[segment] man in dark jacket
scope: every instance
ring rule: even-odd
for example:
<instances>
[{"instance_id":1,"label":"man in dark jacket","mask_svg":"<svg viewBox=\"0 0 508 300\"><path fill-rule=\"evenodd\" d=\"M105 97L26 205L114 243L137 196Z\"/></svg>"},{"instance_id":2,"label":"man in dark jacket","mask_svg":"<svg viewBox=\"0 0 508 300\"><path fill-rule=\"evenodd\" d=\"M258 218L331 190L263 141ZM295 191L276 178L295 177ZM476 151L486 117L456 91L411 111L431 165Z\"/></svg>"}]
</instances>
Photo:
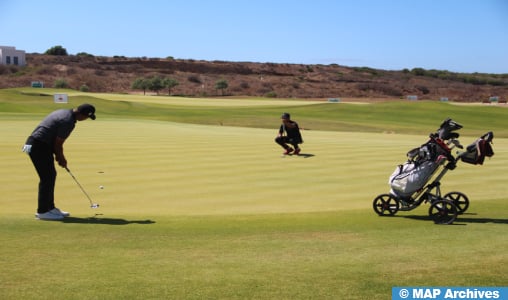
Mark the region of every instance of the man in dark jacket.
<instances>
[{"instance_id":1,"label":"man in dark jacket","mask_svg":"<svg viewBox=\"0 0 508 300\"><path fill-rule=\"evenodd\" d=\"M299 128L298 124L294 121L291 120L289 113L283 113L281 117L282 123L279 129L278 135L275 139L275 142L285 149L283 155L288 155L294 151L294 154L298 155L301 150L298 145L304 142L303 141ZM294 147L292 148L286 144L290 144Z\"/></svg>"},{"instance_id":2,"label":"man in dark jacket","mask_svg":"<svg viewBox=\"0 0 508 300\"><path fill-rule=\"evenodd\" d=\"M49 114L34 130L28 138L23 148L23 152L28 154L37 172L40 179L38 190L38 205L36 218L42 220L60 220L71 214L55 207L54 198L54 191L57 172L55 168L54 160L63 168L67 168L67 161L64 154L63 145L75 127L76 121L82 121L89 118L95 121L95 107L89 104L83 104L78 107L73 109L63 109L57 110Z\"/></svg>"}]
</instances>

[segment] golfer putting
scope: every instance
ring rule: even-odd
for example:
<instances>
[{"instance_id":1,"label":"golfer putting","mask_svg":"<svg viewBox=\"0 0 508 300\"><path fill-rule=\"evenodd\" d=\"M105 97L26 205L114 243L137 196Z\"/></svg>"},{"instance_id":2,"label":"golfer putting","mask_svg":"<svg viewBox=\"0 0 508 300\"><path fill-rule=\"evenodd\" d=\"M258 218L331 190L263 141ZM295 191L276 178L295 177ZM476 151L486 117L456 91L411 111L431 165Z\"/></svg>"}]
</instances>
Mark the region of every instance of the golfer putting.
<instances>
[{"instance_id":1,"label":"golfer putting","mask_svg":"<svg viewBox=\"0 0 508 300\"><path fill-rule=\"evenodd\" d=\"M82 121L89 118L95 121L95 107L89 104L83 104L73 109L63 109L57 110L51 113L46 117L42 121L34 130L28 138L22 150L29 155L40 179L38 190L38 206L35 218L42 220L60 220L71 214L55 207L54 192L57 173L55 167L54 160L63 168L67 169L67 161L64 152L63 145L74 129L77 121Z\"/></svg>"},{"instance_id":2,"label":"golfer putting","mask_svg":"<svg viewBox=\"0 0 508 300\"><path fill-rule=\"evenodd\" d=\"M281 146L285 150L282 155L288 155L292 153L298 155L301 150L299 146L303 141L298 124L295 121L291 120L291 117L289 113L283 113L281 117L282 124L280 126L278 134L276 138L275 137L275 142ZM289 146L288 144L292 145L293 147Z\"/></svg>"}]
</instances>

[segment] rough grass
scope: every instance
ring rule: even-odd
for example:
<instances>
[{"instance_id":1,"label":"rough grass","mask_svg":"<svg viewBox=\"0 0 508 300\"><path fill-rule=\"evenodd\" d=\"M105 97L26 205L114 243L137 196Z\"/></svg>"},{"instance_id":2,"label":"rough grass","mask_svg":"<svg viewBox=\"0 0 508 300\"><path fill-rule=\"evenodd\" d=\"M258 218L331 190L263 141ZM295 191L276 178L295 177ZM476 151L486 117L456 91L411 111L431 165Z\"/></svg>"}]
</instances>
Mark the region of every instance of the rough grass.
<instances>
[{"instance_id":1,"label":"rough grass","mask_svg":"<svg viewBox=\"0 0 508 300\"><path fill-rule=\"evenodd\" d=\"M425 142L426 135L311 130L304 132L303 156L281 158L278 146L273 143L278 120L274 117L273 129L186 124L154 120L172 111L142 103L140 116L129 118L137 109L129 108L129 114L114 117L116 105L109 100L94 100L105 104L106 116L93 121L80 122L65 146L70 169L100 208L91 210L86 198L66 171L59 171L57 182L57 204L73 214L63 222L43 222L34 220L37 178L29 159L19 151L25 139L45 111L43 106L37 114L14 111L0 112L0 126L2 167L0 171L1 215L0 298L5 299L374 299L391 299L391 286L504 286L508 280L504 266L508 264L506 227L508 223L506 173L508 139L496 137L494 146L495 156L483 166L461 164L443 179L443 191L458 190L468 195L471 201L470 209L451 226L436 226L427 217L428 205L390 217L378 217L372 210L372 198L388 191L387 178L397 164L403 162L408 149ZM465 145L476 137L466 135L461 139ZM121 103L122 107L134 107L134 103ZM366 121L367 127L382 120ZM402 114L396 107L391 114ZM316 113L311 105L308 114ZM9 105L19 105L4 100Z\"/></svg>"}]
</instances>

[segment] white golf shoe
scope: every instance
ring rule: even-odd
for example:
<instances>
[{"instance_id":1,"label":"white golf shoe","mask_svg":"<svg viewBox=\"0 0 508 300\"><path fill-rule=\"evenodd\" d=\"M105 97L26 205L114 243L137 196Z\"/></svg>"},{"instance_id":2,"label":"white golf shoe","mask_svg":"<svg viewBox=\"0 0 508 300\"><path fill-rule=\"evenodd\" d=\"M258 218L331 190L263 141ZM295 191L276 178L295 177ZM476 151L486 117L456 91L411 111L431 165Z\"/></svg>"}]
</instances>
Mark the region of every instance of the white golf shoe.
<instances>
[{"instance_id":1,"label":"white golf shoe","mask_svg":"<svg viewBox=\"0 0 508 300\"><path fill-rule=\"evenodd\" d=\"M51 213L53 212L49 211L45 213L36 213L35 216L37 219L42 220L61 220L65 217L63 215L59 214Z\"/></svg>"},{"instance_id":2,"label":"white golf shoe","mask_svg":"<svg viewBox=\"0 0 508 300\"><path fill-rule=\"evenodd\" d=\"M60 210L60 209L55 207L55 208L49 211L54 214L59 214L63 216L63 217L67 217L70 216L70 213L65 211Z\"/></svg>"}]
</instances>

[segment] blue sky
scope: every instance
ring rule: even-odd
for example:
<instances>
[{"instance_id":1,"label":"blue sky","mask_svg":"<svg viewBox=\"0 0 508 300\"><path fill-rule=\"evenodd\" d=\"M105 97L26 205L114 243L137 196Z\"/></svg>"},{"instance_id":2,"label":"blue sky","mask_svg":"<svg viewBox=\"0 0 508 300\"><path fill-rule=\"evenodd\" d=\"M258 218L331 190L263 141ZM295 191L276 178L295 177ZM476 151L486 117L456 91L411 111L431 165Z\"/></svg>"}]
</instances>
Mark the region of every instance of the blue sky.
<instances>
[{"instance_id":1,"label":"blue sky","mask_svg":"<svg viewBox=\"0 0 508 300\"><path fill-rule=\"evenodd\" d=\"M30 53L42 53L53 46L61 45L71 54L85 52L98 56L154 57L185 59L314 64L337 64L347 66L361 66L390 70L419 68L446 70L457 72L508 73L508 0L502 0L349 0L278 1L216 0L212 1L182 0L111 1L105 0L70 1L56 0L37 1L0 0L0 45L12 46Z\"/></svg>"}]
</instances>

